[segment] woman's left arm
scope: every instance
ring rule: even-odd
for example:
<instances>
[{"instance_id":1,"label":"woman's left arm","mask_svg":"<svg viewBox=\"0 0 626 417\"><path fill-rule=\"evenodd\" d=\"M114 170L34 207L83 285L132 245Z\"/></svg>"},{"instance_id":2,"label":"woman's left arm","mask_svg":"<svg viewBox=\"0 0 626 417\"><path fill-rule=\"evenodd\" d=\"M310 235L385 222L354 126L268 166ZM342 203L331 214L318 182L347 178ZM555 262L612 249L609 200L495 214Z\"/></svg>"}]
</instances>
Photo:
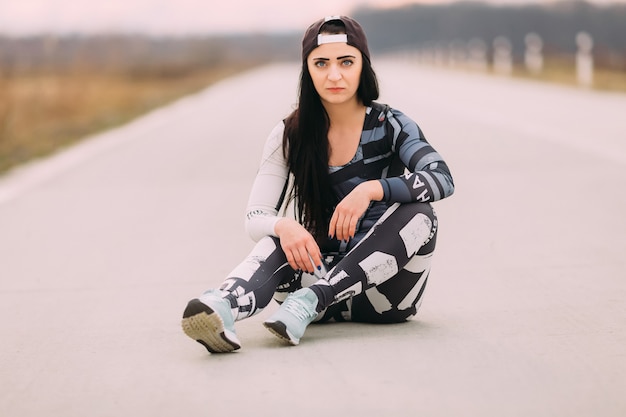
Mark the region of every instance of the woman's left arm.
<instances>
[{"instance_id":1,"label":"woman's left arm","mask_svg":"<svg viewBox=\"0 0 626 417\"><path fill-rule=\"evenodd\" d=\"M394 118L396 122L393 127L398 130L394 136L395 140L394 149L408 170L402 176L381 179L380 182L382 186L384 195L383 200L387 201L404 203L415 202L431 202L443 199L453 194L454 190L454 182L448 166L440 155L426 140L421 130L417 124L401 113L397 113Z\"/></svg>"},{"instance_id":2,"label":"woman's left arm","mask_svg":"<svg viewBox=\"0 0 626 417\"><path fill-rule=\"evenodd\" d=\"M417 124L401 113L396 111L390 116L394 118L391 124L395 130L393 136L395 142L393 147L407 169L405 173L397 177L385 178L363 182L356 187L345 197L341 200L335 209L329 225L329 236L342 240L348 240L354 236L359 221L369 206L371 201L383 201L404 203L419 202L433 202L452 195L454 191L454 183L448 167L444 160L426 140Z\"/></svg>"}]
</instances>

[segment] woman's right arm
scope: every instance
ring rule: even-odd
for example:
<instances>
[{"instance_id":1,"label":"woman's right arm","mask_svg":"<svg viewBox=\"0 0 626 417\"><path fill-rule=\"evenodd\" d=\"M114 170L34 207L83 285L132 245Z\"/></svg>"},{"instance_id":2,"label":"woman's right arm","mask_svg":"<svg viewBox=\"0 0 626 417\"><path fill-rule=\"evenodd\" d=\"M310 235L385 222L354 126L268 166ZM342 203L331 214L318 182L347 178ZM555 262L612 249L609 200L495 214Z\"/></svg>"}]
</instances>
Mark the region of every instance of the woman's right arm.
<instances>
[{"instance_id":1,"label":"woman's right arm","mask_svg":"<svg viewBox=\"0 0 626 417\"><path fill-rule=\"evenodd\" d=\"M288 177L288 170L282 149L282 141L284 129L284 123L280 122L272 131L268 137L264 146L261 162L250 193L246 211L245 227L248 234L255 242L266 236L276 236L275 225L283 217L277 216L284 201Z\"/></svg>"},{"instance_id":2,"label":"woman's right arm","mask_svg":"<svg viewBox=\"0 0 626 417\"><path fill-rule=\"evenodd\" d=\"M292 218L279 216L279 212L285 200L287 189L289 172L282 148L284 125L281 121L271 132L264 147L261 163L253 184L250 194L246 212L246 229L251 238L256 241L266 236L274 236L279 238L281 246L285 253L288 262L293 269L313 272L312 258L315 267L321 266L321 256L319 248L314 238L305 228Z\"/></svg>"}]
</instances>

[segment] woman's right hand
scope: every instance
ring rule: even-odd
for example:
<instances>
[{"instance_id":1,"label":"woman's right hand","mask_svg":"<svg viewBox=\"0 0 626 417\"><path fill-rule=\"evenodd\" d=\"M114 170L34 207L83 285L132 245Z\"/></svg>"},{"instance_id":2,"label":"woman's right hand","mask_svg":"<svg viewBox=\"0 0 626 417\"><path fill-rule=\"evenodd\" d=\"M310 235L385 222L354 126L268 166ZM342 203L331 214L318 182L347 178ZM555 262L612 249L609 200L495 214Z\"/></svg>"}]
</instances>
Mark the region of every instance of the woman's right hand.
<instances>
[{"instance_id":1,"label":"woman's right hand","mask_svg":"<svg viewBox=\"0 0 626 417\"><path fill-rule=\"evenodd\" d=\"M281 246L287 258L289 265L295 270L302 270L312 274L315 268L322 265L322 260L320 250L313 236L303 226L293 219L287 218L283 218L275 224L275 234L279 237Z\"/></svg>"}]
</instances>

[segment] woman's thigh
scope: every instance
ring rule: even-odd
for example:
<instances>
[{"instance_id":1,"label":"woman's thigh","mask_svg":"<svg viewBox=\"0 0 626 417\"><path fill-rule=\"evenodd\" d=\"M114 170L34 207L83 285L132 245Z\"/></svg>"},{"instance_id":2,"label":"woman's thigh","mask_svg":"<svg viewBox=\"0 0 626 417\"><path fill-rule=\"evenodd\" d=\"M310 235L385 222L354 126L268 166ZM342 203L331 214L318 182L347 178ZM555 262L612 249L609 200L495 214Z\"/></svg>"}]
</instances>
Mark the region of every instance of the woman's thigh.
<instances>
[{"instance_id":1,"label":"woman's thigh","mask_svg":"<svg viewBox=\"0 0 626 417\"><path fill-rule=\"evenodd\" d=\"M420 204L399 206L387 214L371 233L365 236L353 250L340 260L331 272L329 281L336 289L335 295L336 303L328 308L322 320L326 319L347 320L377 323L391 323L405 321L415 315L420 306L430 271L431 259L436 246L437 228L437 218L430 205ZM421 230L424 226L414 220L426 215L432 224L429 230ZM341 279L332 279L339 275ZM414 245L413 240L419 243Z\"/></svg>"}]
</instances>

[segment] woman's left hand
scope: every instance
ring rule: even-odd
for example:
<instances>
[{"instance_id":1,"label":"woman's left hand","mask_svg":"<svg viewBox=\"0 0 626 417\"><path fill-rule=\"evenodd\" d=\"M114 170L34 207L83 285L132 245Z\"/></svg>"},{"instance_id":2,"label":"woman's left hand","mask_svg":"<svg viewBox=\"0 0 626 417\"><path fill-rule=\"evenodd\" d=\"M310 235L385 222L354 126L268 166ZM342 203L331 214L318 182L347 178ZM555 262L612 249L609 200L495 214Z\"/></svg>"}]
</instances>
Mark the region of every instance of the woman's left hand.
<instances>
[{"instance_id":1,"label":"woman's left hand","mask_svg":"<svg viewBox=\"0 0 626 417\"><path fill-rule=\"evenodd\" d=\"M335 209L330 221L328 235L332 238L347 241L355 235L358 222L368 208L372 200L381 200L383 197L383 191L382 186L378 180L372 180L360 184L356 187L346 196L342 199Z\"/></svg>"}]
</instances>

